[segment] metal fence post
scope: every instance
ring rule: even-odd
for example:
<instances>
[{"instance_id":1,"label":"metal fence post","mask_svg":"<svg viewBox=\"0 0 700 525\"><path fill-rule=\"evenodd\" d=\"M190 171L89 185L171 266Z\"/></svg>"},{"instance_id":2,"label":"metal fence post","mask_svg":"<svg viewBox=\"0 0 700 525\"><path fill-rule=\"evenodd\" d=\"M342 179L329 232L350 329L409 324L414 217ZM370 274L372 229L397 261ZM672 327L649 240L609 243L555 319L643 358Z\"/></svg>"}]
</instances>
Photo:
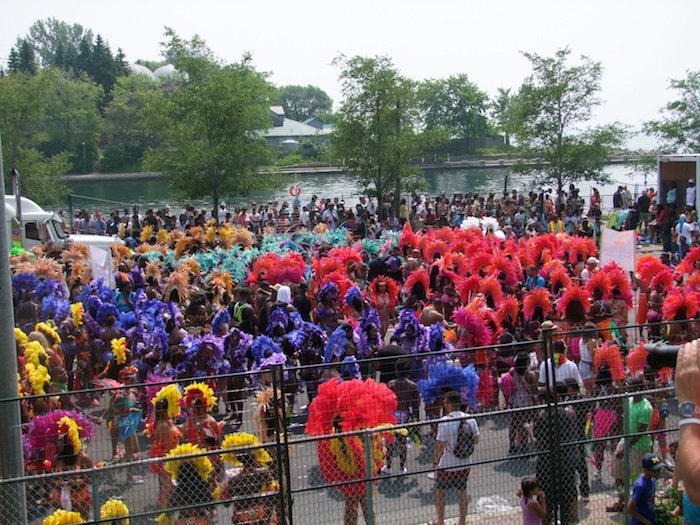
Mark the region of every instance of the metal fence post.
<instances>
[{"instance_id":1,"label":"metal fence post","mask_svg":"<svg viewBox=\"0 0 700 525\"><path fill-rule=\"evenodd\" d=\"M273 405L275 436L275 454L276 458L278 490L280 521L283 524L287 522L286 517L287 513L286 504L286 500L284 495L285 485L285 478L283 462L281 437L280 434L281 430L279 422L280 402L278 398L279 384L279 379L282 373L282 369L281 365L274 365L272 368L272 387L273 391L272 400Z\"/></svg>"},{"instance_id":2,"label":"metal fence post","mask_svg":"<svg viewBox=\"0 0 700 525\"><path fill-rule=\"evenodd\" d=\"M560 472L560 450L561 438L556 389L556 380L552 342L552 338L555 326L551 321L546 321L541 326L544 366L545 372L546 410L548 426L554 432L548 432L548 444L549 464L553 483L554 491L552 500L554 504L550 512L555 519L559 516L561 507L560 496L561 477Z\"/></svg>"},{"instance_id":3,"label":"metal fence post","mask_svg":"<svg viewBox=\"0 0 700 525\"><path fill-rule=\"evenodd\" d=\"M629 398L623 398L623 432L624 436L623 457L623 477L624 475L623 484L623 506L629 501L630 493L630 479L631 475L630 458L630 435L631 431L629 423ZM629 525L630 521L630 517L628 513L624 512L625 525Z\"/></svg>"},{"instance_id":4,"label":"metal fence post","mask_svg":"<svg viewBox=\"0 0 700 525\"><path fill-rule=\"evenodd\" d=\"M365 430L363 434L363 442L365 466L366 499L367 503L367 512L366 521L367 525L374 525L375 521L373 503L373 486L372 479L373 475L372 468L372 451L371 434L369 430Z\"/></svg>"},{"instance_id":5,"label":"metal fence post","mask_svg":"<svg viewBox=\"0 0 700 525\"><path fill-rule=\"evenodd\" d=\"M98 476L93 469L91 473L91 486L92 496L91 500L92 504L93 519L96 520L100 519L100 505L101 503L99 495L99 482L97 479Z\"/></svg>"},{"instance_id":6,"label":"metal fence post","mask_svg":"<svg viewBox=\"0 0 700 525\"><path fill-rule=\"evenodd\" d=\"M287 401L285 392L286 388L286 384L284 374L284 365L278 365L278 377L281 396L281 409L283 416L281 429L283 438L282 443L282 449L286 490L283 491L285 496L285 502L287 506L286 511L288 525L293 525L293 501L291 489L291 470L290 463L288 431L289 420L287 416L287 410L289 410L289 415L290 419L293 411L293 406L287 407Z\"/></svg>"}]
</instances>

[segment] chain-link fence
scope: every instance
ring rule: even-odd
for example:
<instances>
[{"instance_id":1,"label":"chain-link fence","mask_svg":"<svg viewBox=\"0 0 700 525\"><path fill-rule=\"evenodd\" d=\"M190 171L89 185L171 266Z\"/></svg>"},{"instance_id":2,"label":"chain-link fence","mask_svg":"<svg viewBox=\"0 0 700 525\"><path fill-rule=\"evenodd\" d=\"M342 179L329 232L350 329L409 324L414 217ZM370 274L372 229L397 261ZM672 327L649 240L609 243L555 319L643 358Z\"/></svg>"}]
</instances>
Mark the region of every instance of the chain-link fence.
<instances>
[{"instance_id":1,"label":"chain-link fence","mask_svg":"<svg viewBox=\"0 0 700 525\"><path fill-rule=\"evenodd\" d=\"M3 400L0 404L22 410L25 476L0 480L0 524L39 523L58 509L78 513L85 522L116 523L126 513L131 524L160 523L302 523L426 523L437 518L441 505L449 524L465 511L478 522L519 523L522 519L520 490L527 488L526 500L540 494L527 479L535 476L549 515L564 523L611 523L622 519L620 503L625 501L644 454L653 450L672 462L677 430L677 408L672 388L658 388L658 372L645 371L646 382L613 376L589 384L560 377L564 360L556 351L556 338L571 342L583 336L581 331L553 333L545 329L540 339L488 348L432 353L426 356L394 355L356 362L361 376L386 383L396 378L397 362L410 362L412 379L424 379L429 372L423 363L442 359L463 365L473 363L481 381L474 407L463 407L470 415L444 420L450 410L442 395L436 400L421 399L418 413L406 418L397 413L401 424L311 436L305 433L309 404L320 383L345 374L339 363L197 379L210 387L218 402L205 415L190 407L177 416L156 418L150 392L172 381ZM506 384L516 356L524 354L541 362L555 358L555 367L526 368L520 380L535 381L528 398L515 399ZM453 464L442 460L461 419L469 420L472 437L479 431L472 455ZM46 407L68 409L81 427L75 429L61 418L36 429ZM633 347L640 334L637 327L626 327L627 348ZM131 399L127 413L114 410L115 400ZM131 434L125 430L120 418L129 419ZM183 389L193 380L182 380Z\"/></svg>"}]
</instances>

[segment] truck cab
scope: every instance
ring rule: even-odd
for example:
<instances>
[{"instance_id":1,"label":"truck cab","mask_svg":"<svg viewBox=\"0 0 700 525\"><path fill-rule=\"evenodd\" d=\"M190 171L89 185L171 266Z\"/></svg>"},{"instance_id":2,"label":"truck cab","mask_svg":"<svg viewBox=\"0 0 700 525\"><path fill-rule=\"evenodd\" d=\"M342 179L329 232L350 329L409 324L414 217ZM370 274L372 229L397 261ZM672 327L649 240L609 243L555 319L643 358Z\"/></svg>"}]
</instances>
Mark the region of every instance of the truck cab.
<instances>
[{"instance_id":1,"label":"truck cab","mask_svg":"<svg viewBox=\"0 0 700 525\"><path fill-rule=\"evenodd\" d=\"M66 231L63 218L54 212L46 211L33 201L21 196L21 226L18 219L16 207L16 197L11 195L5 195L6 228L8 236L8 245L12 246L12 240L21 241L24 248L29 249L42 244L51 245L60 248L65 248L72 242L107 249L112 243L123 244L122 240L113 235L71 235Z\"/></svg>"}]
</instances>

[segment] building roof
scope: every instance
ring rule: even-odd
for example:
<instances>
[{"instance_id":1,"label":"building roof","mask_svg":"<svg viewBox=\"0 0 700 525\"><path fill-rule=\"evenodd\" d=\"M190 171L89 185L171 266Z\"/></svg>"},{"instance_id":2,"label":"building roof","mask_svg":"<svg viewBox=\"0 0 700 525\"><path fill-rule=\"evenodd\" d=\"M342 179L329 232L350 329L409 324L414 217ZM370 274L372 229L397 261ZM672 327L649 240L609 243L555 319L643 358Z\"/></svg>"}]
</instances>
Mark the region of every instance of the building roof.
<instances>
[{"instance_id":1,"label":"building roof","mask_svg":"<svg viewBox=\"0 0 700 525\"><path fill-rule=\"evenodd\" d=\"M267 130L263 136L270 138L279 137L300 137L322 135L328 134L330 130L321 130L312 126L288 118L284 118L284 122L282 126L276 126Z\"/></svg>"}]
</instances>

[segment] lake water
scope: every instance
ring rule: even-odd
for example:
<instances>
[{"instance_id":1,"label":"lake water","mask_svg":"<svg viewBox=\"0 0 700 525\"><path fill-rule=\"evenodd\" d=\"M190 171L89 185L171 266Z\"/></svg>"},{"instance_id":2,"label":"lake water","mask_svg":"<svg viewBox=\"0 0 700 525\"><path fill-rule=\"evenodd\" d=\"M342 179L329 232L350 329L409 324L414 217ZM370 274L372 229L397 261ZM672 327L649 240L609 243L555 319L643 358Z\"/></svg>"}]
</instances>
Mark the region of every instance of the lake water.
<instances>
[{"instance_id":1,"label":"lake water","mask_svg":"<svg viewBox=\"0 0 700 525\"><path fill-rule=\"evenodd\" d=\"M182 201L176 197L164 180L158 179L93 182L72 182L67 185L73 194L123 203L130 206L137 205L142 208L161 207L167 204L177 209L186 203L201 206L211 207L211 202L203 199ZM449 196L455 193L477 192L481 194L503 191L506 176L508 176L508 189L538 191L542 188L534 187L531 180L506 168L485 168L480 169L446 170L430 170L425 172L426 188L425 193L432 195L444 192ZM253 202L292 201L288 191L291 183L300 183L302 190L301 198L304 203L314 194L323 197L338 197L345 200L347 206L356 204L359 191L355 179L347 174L307 174L290 176L279 190L270 192L254 192L247 196L227 196L224 200L231 206ZM596 186L604 197L604 208L610 207L612 195L619 184L626 184L634 194L636 184L640 190L645 182L643 176L633 172L630 166L622 165L610 165L605 168L614 183L603 185L582 182L578 185L584 197L589 196L591 187ZM96 203L84 199L73 198L73 207L94 207ZM647 180L647 185L657 185L653 175ZM110 209L115 206L97 204L101 209Z\"/></svg>"}]
</instances>

